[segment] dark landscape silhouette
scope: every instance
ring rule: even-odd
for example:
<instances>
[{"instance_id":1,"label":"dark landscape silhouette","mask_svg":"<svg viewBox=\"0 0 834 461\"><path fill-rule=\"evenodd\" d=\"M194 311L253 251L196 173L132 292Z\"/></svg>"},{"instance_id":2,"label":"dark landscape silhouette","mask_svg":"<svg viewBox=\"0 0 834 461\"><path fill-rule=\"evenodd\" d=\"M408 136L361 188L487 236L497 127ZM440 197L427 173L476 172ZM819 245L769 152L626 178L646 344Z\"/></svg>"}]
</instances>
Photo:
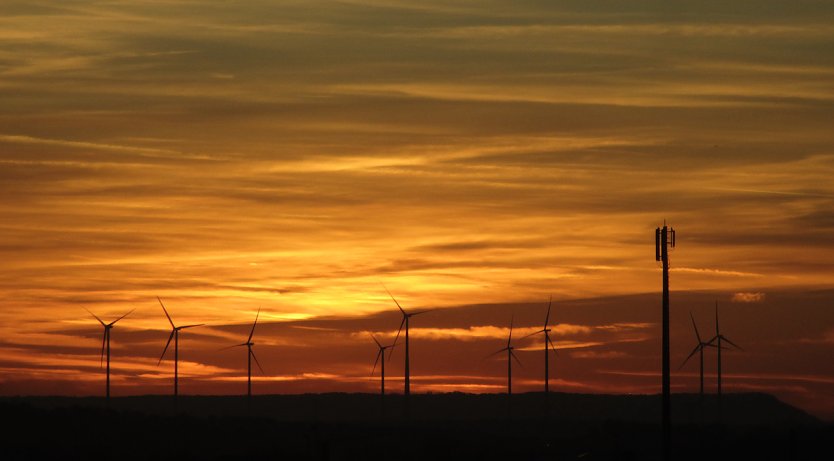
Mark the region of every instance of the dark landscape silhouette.
<instances>
[{"instance_id":1,"label":"dark landscape silhouette","mask_svg":"<svg viewBox=\"0 0 834 461\"><path fill-rule=\"evenodd\" d=\"M508 420L503 411L506 400L504 394L412 394L409 418L400 417L405 400L403 394L387 394L389 415L380 414L377 394L255 395L250 406L244 396L181 396L178 411L171 407L167 396L114 397L108 411L102 398L40 397L0 397L0 408L8 420L16 423L4 433L5 459L281 459L293 460L410 459L507 459L528 460L573 459L660 459L656 443L659 424L660 399L655 395L603 395L550 393L550 412L544 412L544 392L514 394L512 420ZM765 394L727 394L723 397L724 419L699 420L702 412L715 415L718 397L676 393L672 399L675 409L671 452L675 459L824 459L830 448L834 427Z\"/></svg>"}]
</instances>

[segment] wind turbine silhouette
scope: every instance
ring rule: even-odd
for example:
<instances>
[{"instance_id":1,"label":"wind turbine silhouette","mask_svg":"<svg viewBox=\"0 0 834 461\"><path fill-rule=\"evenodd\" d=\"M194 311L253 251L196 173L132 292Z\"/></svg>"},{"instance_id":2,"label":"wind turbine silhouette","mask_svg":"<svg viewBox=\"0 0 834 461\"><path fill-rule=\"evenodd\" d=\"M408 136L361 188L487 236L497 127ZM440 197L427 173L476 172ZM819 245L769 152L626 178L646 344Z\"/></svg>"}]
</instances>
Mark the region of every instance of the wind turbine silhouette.
<instances>
[{"instance_id":1,"label":"wind turbine silhouette","mask_svg":"<svg viewBox=\"0 0 834 461\"><path fill-rule=\"evenodd\" d=\"M678 369L680 370L696 352L700 354L700 396L703 397L704 393L704 347L718 347L708 342L704 342L701 338L692 314L690 310L690 316L694 330L698 343L689 355L683 362Z\"/></svg>"},{"instance_id":2,"label":"wind turbine silhouette","mask_svg":"<svg viewBox=\"0 0 834 461\"><path fill-rule=\"evenodd\" d=\"M715 303L715 315L716 335L708 342L711 344L717 341L717 393L720 398L722 394L722 373L721 350L725 348L722 346L722 341L725 341L734 347L739 350L744 350L720 333L719 325L718 306L717 300Z\"/></svg>"},{"instance_id":3,"label":"wind turbine silhouette","mask_svg":"<svg viewBox=\"0 0 834 461\"><path fill-rule=\"evenodd\" d=\"M178 398L178 339L180 330L201 326L205 324L198 324L186 325L178 327L175 325L160 298L158 296L157 298L172 328L171 334L170 334L162 354L158 362L158 366L164 357L170 344L172 339L174 340L174 395L175 399Z\"/></svg>"},{"instance_id":4,"label":"wind turbine silhouette","mask_svg":"<svg viewBox=\"0 0 834 461\"><path fill-rule=\"evenodd\" d=\"M512 359L515 359L520 366L522 364L513 351L515 347L511 345L513 325L514 321L514 316L512 316L508 338L506 347L492 353L487 357L490 357L505 351L507 352L507 395L512 396Z\"/></svg>"},{"instance_id":5,"label":"wind turbine silhouette","mask_svg":"<svg viewBox=\"0 0 834 461\"><path fill-rule=\"evenodd\" d=\"M408 313L403 309L384 284L383 287L397 306L403 317L394 342L395 345L403 328L405 325L405 346L404 385L404 395L407 400L410 395L410 373L409 350L409 319L414 316L425 313L431 310L425 310ZM389 355L389 361L391 356Z\"/></svg>"},{"instance_id":6,"label":"wind turbine silhouette","mask_svg":"<svg viewBox=\"0 0 834 461\"><path fill-rule=\"evenodd\" d=\"M110 332L117 322L132 313L136 309L133 309L110 323L106 323L85 307L84 309L89 313L101 324L104 329L100 363L104 362L105 349L106 347L106 403L109 407L110 395L110 365L111 353L110 342L111 334Z\"/></svg>"},{"instance_id":7,"label":"wind turbine silhouette","mask_svg":"<svg viewBox=\"0 0 834 461\"><path fill-rule=\"evenodd\" d=\"M549 319L551 311L552 299L551 295L548 305L548 308L543 329L529 334L521 338L522 339L539 334L544 334L544 368L545 372L544 387L545 393L549 394L549 352L548 345L556 355L556 349L550 337L551 330L548 326Z\"/></svg>"},{"instance_id":8,"label":"wind turbine silhouette","mask_svg":"<svg viewBox=\"0 0 834 461\"><path fill-rule=\"evenodd\" d=\"M252 359L254 359L256 364L262 373L264 373L263 369L257 359L252 349L255 343L252 340L259 316L260 306L256 314L256 318L246 342L228 347L225 349L230 349L230 348L246 346L248 351L247 355L248 359L247 372L247 398L251 401L252 389L251 381L252 363Z\"/></svg>"},{"instance_id":9,"label":"wind turbine silhouette","mask_svg":"<svg viewBox=\"0 0 834 461\"><path fill-rule=\"evenodd\" d=\"M383 398L385 395L385 350L390 348L392 350L396 343L390 345L384 346L376 339L374 335L370 335L378 347L378 353L375 360L372 370L371 375L373 376L377 364L381 364L381 383L380 394Z\"/></svg>"}]
</instances>

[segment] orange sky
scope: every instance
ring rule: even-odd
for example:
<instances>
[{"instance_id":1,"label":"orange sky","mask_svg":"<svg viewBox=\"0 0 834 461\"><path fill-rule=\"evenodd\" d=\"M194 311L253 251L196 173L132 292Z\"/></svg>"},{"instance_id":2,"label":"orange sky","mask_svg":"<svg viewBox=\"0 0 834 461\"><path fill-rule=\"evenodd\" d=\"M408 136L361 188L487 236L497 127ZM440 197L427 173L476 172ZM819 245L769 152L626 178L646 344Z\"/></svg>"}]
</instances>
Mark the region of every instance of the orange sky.
<instances>
[{"instance_id":1,"label":"orange sky","mask_svg":"<svg viewBox=\"0 0 834 461\"><path fill-rule=\"evenodd\" d=\"M656 392L659 269L653 258L653 230L665 218L678 229L679 247L672 255L672 287L678 295L673 360L691 350L690 308L708 330L713 300L727 304L728 327L751 359L728 358L729 390L766 390L825 417L834 417L834 370L828 364L834 342L831 287L834 274L834 136L830 127L834 100L834 9L825 2L700 2L677 11L663 2L404 2L383 0L278 2L135 1L127 5L91 0L56 3L11 0L0 5L0 258L0 334L0 393L100 393L99 332L83 306L108 319L137 308L114 332L115 395L168 391L169 365L156 366L168 328L154 296L163 297L177 323L209 323L208 328L183 332L183 393L237 393L245 361L216 349L241 340L259 305L265 325L256 347L268 371L255 388L264 392L374 389L367 377L374 351L365 331L392 332L399 324L380 280L409 308L442 308L414 324L415 390L501 391L503 367L479 357L499 348L512 310L524 327L534 328L550 293L566 315L558 343L567 348L561 390L596 392ZM536 367L519 373L519 389L535 390ZM695 389L689 367L672 381L678 391Z\"/></svg>"}]
</instances>

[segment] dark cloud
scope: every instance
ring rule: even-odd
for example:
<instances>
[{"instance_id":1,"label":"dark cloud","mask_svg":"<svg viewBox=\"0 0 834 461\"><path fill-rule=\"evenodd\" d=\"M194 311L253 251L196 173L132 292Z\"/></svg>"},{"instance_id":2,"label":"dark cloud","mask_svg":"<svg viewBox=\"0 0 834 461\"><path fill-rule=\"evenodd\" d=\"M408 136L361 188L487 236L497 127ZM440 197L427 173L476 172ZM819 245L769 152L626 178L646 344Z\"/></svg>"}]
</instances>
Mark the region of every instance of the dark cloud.
<instances>
[{"instance_id":1,"label":"dark cloud","mask_svg":"<svg viewBox=\"0 0 834 461\"><path fill-rule=\"evenodd\" d=\"M831 290L813 291L772 291L758 303L732 303L733 292L673 292L672 333L673 362L682 361L695 339L688 316L691 311L703 335L712 335L714 301L719 300L722 332L744 348L744 352L729 352L723 356L728 389L803 378L818 393L816 382L830 382L834 369L827 365L831 342L805 340L830 335L827 308L832 296ZM576 389L613 392L616 388L638 388L654 393L659 385L653 364L659 360L659 295L644 295L555 301L551 317L555 340L564 352L554 358L557 381L575 383ZM374 383L365 383L375 351L369 331L391 339L401 319L393 304L387 311L367 316L347 316L275 322L264 316L256 331L256 352L267 371L267 382L257 384L262 391L285 392L295 388L291 382L269 384L268 377L294 376L302 380L322 380L317 390L371 390ZM541 327L548 300L535 302L445 307L413 319L412 363L416 386L428 389L435 384L464 386L473 383L500 379L503 368L494 360L476 361L501 345L511 314L518 332ZM60 379L58 373L97 373L100 333L90 318L90 325L46 331L33 342L5 341L0 359L5 369L30 369L43 379ZM241 374L245 363L236 351L216 351L248 335L250 324L217 324L188 331L181 341L181 359L202 366L206 374L190 365L180 366L193 390L235 392L214 379L231 379ZM169 362L155 366L167 335L167 324L161 313L152 316L146 312L139 317L125 319L114 332L114 359L120 372L140 392L155 392L156 379L137 377L136 373L168 373ZM518 388L537 389L542 368L537 339L516 339L524 367L518 371ZM674 374L675 385L695 389L698 375L686 370ZM770 391L789 401L807 406L807 401L785 387L775 386ZM394 381L401 371L401 350L387 368ZM473 334L480 328L496 330L487 336L467 338L458 335ZM27 364L19 360L27 355L37 359ZM714 357L709 356L707 366L712 374ZM141 328L149 321L159 330ZM95 393L97 389L77 390L81 394ZM615 378L609 371L621 371ZM432 359L443 354L444 361Z\"/></svg>"}]
</instances>

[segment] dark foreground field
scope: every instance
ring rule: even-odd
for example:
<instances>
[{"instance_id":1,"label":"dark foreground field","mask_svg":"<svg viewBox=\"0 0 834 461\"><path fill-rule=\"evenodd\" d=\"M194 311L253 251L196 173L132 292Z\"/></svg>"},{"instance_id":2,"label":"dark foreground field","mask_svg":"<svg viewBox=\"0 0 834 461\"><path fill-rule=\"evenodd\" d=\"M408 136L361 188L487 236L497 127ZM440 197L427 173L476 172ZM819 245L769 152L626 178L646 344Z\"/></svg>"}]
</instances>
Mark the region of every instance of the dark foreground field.
<instances>
[{"instance_id":1,"label":"dark foreground field","mask_svg":"<svg viewBox=\"0 0 834 461\"><path fill-rule=\"evenodd\" d=\"M101 398L0 398L0 409L8 427L2 433L0 459L149 459L400 460L467 459L538 460L659 459L659 397L552 394L546 406L543 393L514 395L511 407L502 395L437 394L412 396L407 417L402 395L389 396L383 408L378 396L363 394L330 394L254 397L251 403L240 397L181 397L175 409L172 397L154 396L115 398L107 411ZM695 395L676 395L673 400L673 451L676 459L833 459L834 427L764 394L729 394L719 403L713 396L702 401Z\"/></svg>"}]
</instances>

